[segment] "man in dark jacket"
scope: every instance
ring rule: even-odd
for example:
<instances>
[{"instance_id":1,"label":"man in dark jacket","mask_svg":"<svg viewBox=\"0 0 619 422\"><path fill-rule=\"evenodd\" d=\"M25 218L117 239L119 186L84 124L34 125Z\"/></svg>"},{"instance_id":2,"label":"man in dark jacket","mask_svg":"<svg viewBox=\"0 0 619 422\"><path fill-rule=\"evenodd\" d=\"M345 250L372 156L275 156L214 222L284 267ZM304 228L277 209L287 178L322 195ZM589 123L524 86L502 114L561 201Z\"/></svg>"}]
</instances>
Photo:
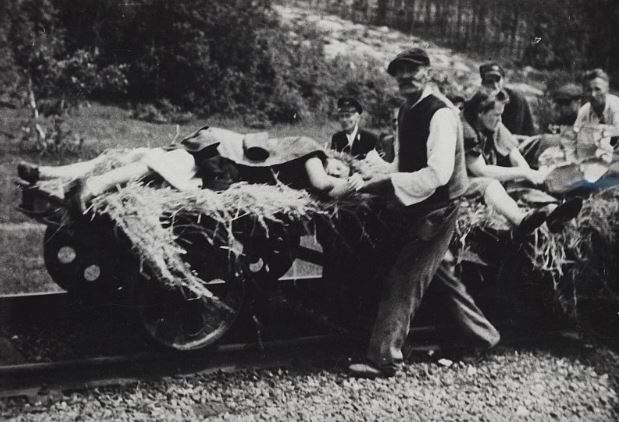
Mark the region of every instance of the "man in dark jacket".
<instances>
[{"instance_id":1,"label":"man in dark jacket","mask_svg":"<svg viewBox=\"0 0 619 422\"><path fill-rule=\"evenodd\" d=\"M367 362L353 364L348 368L352 376L369 378L394 376L398 362L403 360L402 347L409 331L410 323L441 263L454 233L461 195L466 191L467 183L462 136L458 113L436 94L429 85L429 57L423 49L413 48L400 53L389 65L387 71L397 82L400 94L406 100L400 109L398 119L398 140L395 159L390 173L369 179L362 191L373 192L393 201L395 217L386 228L397 235L383 256L387 270L383 279L381 297L367 352ZM493 347L499 340L499 334L477 307L460 280L448 274L443 274L434 281L445 295L445 310L454 316L459 327L482 347Z\"/></svg>"},{"instance_id":2,"label":"man in dark jacket","mask_svg":"<svg viewBox=\"0 0 619 422\"><path fill-rule=\"evenodd\" d=\"M366 154L375 148L379 138L375 133L359 128L359 122L363 109L360 103L356 99L348 97L339 98L337 105L338 111L338 119L342 127L341 131L337 132L332 136L330 148L340 152L346 152L360 159L365 158Z\"/></svg>"},{"instance_id":3,"label":"man in dark jacket","mask_svg":"<svg viewBox=\"0 0 619 422\"><path fill-rule=\"evenodd\" d=\"M502 90L508 94L509 100L505 107L502 117L502 123L512 134L517 135L531 136L535 135L535 129L529 104L523 94L515 90L504 87L505 83L505 71L497 62L488 62L481 65L479 69L482 82L482 90L488 93L495 94Z\"/></svg>"}]
</instances>

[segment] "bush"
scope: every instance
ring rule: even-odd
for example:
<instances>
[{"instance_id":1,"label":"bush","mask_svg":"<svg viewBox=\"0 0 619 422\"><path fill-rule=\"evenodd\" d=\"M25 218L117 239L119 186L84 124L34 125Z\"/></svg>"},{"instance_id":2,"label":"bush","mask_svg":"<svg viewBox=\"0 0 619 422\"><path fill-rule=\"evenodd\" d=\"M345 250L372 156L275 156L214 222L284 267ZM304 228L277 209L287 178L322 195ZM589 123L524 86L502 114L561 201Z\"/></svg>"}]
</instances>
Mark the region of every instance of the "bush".
<instances>
[{"instance_id":1,"label":"bush","mask_svg":"<svg viewBox=\"0 0 619 422\"><path fill-rule=\"evenodd\" d=\"M77 104L84 99L101 99L136 104L135 117L155 122L178 122L191 118L193 112L200 116L221 115L241 118L251 127L265 127L274 122L294 123L310 119L323 119L333 115L337 98L344 95L355 96L363 103L371 126L380 127L389 126L391 110L399 104L394 92L394 86L378 62L352 62L344 58L327 61L324 56L323 39L313 27L292 28L282 25L268 0L213 0L206 2L199 0L138 0L125 5L112 0L84 0L78 3L68 0L22 0L5 6L10 16L8 29L0 28L0 35L9 41L9 59L0 62L15 69L21 76L21 90L31 80L36 99L43 103L50 99L59 100L60 108Z\"/></svg>"}]
</instances>

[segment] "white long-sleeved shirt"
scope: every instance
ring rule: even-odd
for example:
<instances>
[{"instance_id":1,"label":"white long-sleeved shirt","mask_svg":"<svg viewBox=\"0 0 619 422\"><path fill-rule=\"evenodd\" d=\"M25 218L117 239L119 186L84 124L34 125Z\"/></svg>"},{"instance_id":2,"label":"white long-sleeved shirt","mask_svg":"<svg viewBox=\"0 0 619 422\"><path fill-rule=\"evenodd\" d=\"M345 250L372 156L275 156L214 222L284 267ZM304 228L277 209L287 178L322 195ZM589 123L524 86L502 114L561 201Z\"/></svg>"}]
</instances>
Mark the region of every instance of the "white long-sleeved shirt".
<instances>
[{"instance_id":1,"label":"white long-sleeved shirt","mask_svg":"<svg viewBox=\"0 0 619 422\"><path fill-rule=\"evenodd\" d=\"M353 144L356 138L357 138L358 130L358 124L356 124L353 130L350 134L346 133L345 134L347 138L348 146L350 149L351 150L352 150Z\"/></svg>"},{"instance_id":2,"label":"white long-sleeved shirt","mask_svg":"<svg viewBox=\"0 0 619 422\"><path fill-rule=\"evenodd\" d=\"M438 187L447 184L453 173L455 164L455 153L458 137L461 132L460 121L456 109L448 107L437 110L431 119L427 144L427 166L414 172L398 172L399 154L399 146L395 145L395 156L392 166L393 172L390 177L397 198L405 206L416 204L430 197ZM431 87L426 87L421 96L412 106L405 105L405 107L413 108L426 97L434 93ZM442 96L437 95L442 100Z\"/></svg>"},{"instance_id":3,"label":"white long-sleeved shirt","mask_svg":"<svg viewBox=\"0 0 619 422\"><path fill-rule=\"evenodd\" d=\"M586 125L601 124L605 124L615 126L619 128L619 97L608 93L606 100L604 109L602 113L602 120L593 110L590 102L585 103L579 110L574 126L577 130Z\"/></svg>"}]
</instances>

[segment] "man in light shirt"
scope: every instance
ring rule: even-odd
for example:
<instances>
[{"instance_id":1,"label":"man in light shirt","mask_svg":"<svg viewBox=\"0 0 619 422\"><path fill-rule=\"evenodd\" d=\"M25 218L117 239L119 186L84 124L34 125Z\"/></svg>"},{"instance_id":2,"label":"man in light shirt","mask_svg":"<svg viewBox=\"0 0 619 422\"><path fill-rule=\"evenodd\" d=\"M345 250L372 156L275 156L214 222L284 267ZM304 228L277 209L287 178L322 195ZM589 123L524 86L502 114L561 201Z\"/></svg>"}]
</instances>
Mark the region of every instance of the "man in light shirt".
<instances>
[{"instance_id":1,"label":"man in light shirt","mask_svg":"<svg viewBox=\"0 0 619 422\"><path fill-rule=\"evenodd\" d=\"M381 298L367 353L367 362L351 364L349 370L352 376L371 378L394 376L398 363L403 360L402 347L409 331L410 322L418 308L447 251L454 232L461 196L466 191L467 183L460 123L457 112L435 94L428 85L430 60L426 52L418 47L401 52L389 65L387 71L397 81L400 94L406 100L400 109L398 117L398 139L392 172L383 176L377 176L367 181L363 190L393 197L398 205L401 218L393 220L391 229L402 234L395 243L388 271L383 281ZM483 315L458 279L449 276L435 278L446 299L445 309L456 317L456 323L482 347L493 347L499 340L499 334Z\"/></svg>"},{"instance_id":2,"label":"man in light shirt","mask_svg":"<svg viewBox=\"0 0 619 422\"><path fill-rule=\"evenodd\" d=\"M601 69L594 69L584 73L582 82L584 94L587 101L579 110L574 127L575 131L580 132L584 128L603 127L601 144L606 144L607 147L613 146L616 147L619 136L619 97L609 93L609 78L606 72Z\"/></svg>"}]
</instances>

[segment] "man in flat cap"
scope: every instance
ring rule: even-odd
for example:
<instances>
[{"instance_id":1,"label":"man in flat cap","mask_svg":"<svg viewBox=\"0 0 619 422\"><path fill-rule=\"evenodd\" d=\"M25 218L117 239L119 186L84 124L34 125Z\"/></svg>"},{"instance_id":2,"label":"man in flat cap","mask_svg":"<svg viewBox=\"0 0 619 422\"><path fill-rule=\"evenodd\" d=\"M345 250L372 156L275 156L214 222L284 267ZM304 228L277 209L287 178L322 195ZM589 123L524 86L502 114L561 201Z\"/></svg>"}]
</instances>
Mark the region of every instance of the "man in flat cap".
<instances>
[{"instance_id":1,"label":"man in flat cap","mask_svg":"<svg viewBox=\"0 0 619 422\"><path fill-rule=\"evenodd\" d=\"M363 129L358 126L363 109L360 103L355 98L347 97L343 97L338 100L337 105L338 119L341 125L342 130L335 133L332 137L330 147L335 150L341 152L346 152L360 159L364 159L368 152L374 149L379 139L375 133Z\"/></svg>"},{"instance_id":2,"label":"man in flat cap","mask_svg":"<svg viewBox=\"0 0 619 422\"><path fill-rule=\"evenodd\" d=\"M581 106L581 102L583 94L582 88L578 85L573 83L567 83L558 88L553 95L553 99L555 104L556 116L553 123L560 126L572 126L576 120L578 112Z\"/></svg>"},{"instance_id":3,"label":"man in flat cap","mask_svg":"<svg viewBox=\"0 0 619 422\"><path fill-rule=\"evenodd\" d=\"M383 279L381 297L367 352L367 362L352 364L348 369L353 376L370 378L394 376L398 363L403 360L402 347L409 331L410 323L441 263L454 233L461 195L466 191L467 184L461 128L457 110L433 93L429 83L430 58L422 48L411 48L397 55L386 70L397 82L400 94L405 100L398 113L398 140L391 174L372 177L361 191L374 192L394 200L398 218L391 219L389 230L399 234L389 247L393 249L384 253L388 270ZM445 295L446 303L445 310L455 316L460 328L481 346L490 347L499 342L499 334L478 309L462 283L442 268L435 282Z\"/></svg>"},{"instance_id":4,"label":"man in flat cap","mask_svg":"<svg viewBox=\"0 0 619 422\"><path fill-rule=\"evenodd\" d=\"M509 100L502 115L502 122L511 133L516 135L531 136L535 135L535 129L529 104L523 94L515 90L505 87L505 71L497 62L488 62L481 65L479 69L482 86L482 90L490 94L495 94L502 90L508 94Z\"/></svg>"}]
</instances>

